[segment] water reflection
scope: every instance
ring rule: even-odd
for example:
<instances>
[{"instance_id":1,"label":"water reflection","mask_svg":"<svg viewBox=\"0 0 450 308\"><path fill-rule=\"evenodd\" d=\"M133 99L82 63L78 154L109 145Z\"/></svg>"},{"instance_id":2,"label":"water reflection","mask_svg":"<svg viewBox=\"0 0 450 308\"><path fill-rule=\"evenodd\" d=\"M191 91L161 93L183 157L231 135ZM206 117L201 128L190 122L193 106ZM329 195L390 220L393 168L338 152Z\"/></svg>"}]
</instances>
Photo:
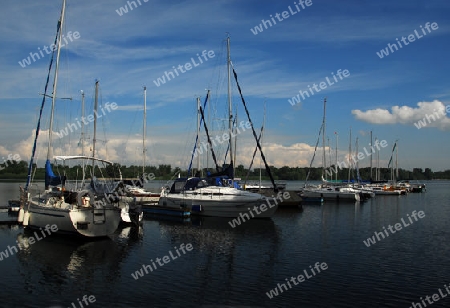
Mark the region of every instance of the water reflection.
<instances>
[{"instance_id":1,"label":"water reflection","mask_svg":"<svg viewBox=\"0 0 450 308\"><path fill-rule=\"evenodd\" d=\"M143 234L142 229L135 226L119 229L113 237L87 241L86 239L82 238L53 235L41 239L37 238L34 231L26 229L17 235L17 241L21 243L28 242L30 238L39 239L29 246L21 245L22 249L18 251L17 256L19 263L19 274L22 278L24 291L29 294L41 294L43 286L48 293L56 295L69 291L74 294L90 294L100 286L104 287L110 283L121 282L120 266L130 253L132 246L142 241Z\"/></svg>"},{"instance_id":2,"label":"water reflection","mask_svg":"<svg viewBox=\"0 0 450 308\"><path fill-rule=\"evenodd\" d=\"M274 279L275 267L279 258L281 232L271 219L252 219L235 228L229 225L230 218L200 217L193 216L189 221L180 222L158 221L161 234L168 238L172 246L178 246L182 243L192 243L195 256L189 257L189 266L194 278L190 281L183 281L178 286L189 287L196 290L195 294L191 294L191 299L200 304L220 304L217 300L210 302L211 294L221 294L220 298L228 298L227 302L219 302L223 304L242 304L242 294L249 293L263 294Z\"/></svg>"}]
</instances>

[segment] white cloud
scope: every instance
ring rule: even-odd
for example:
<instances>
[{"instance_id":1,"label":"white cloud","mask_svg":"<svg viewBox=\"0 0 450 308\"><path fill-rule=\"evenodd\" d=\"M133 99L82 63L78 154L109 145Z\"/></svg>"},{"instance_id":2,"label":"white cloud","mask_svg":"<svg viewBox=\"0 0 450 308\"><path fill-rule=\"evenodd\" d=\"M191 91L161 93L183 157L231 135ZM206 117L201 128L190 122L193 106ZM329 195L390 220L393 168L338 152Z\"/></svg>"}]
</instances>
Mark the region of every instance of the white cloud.
<instances>
[{"instance_id":1,"label":"white cloud","mask_svg":"<svg viewBox=\"0 0 450 308\"><path fill-rule=\"evenodd\" d=\"M391 114L388 110L384 109L377 108L377 109L365 111L357 110L352 110L352 114L354 114L356 119L358 119L369 123L380 124L394 124L396 123L396 119L395 115Z\"/></svg>"},{"instance_id":2,"label":"white cloud","mask_svg":"<svg viewBox=\"0 0 450 308\"><path fill-rule=\"evenodd\" d=\"M426 127L436 127L442 130L450 130L450 119L447 115L449 109L450 109L449 105L445 106L441 101L435 100L431 102L421 102L417 103L417 108L406 106L392 106L390 110L379 108L371 110L363 111L357 109L352 111L352 113L356 119L366 122L376 124L400 124L413 125L419 121L426 121Z\"/></svg>"},{"instance_id":3,"label":"white cloud","mask_svg":"<svg viewBox=\"0 0 450 308\"><path fill-rule=\"evenodd\" d=\"M147 152L146 159L146 165L170 164L175 167L187 168L190 160L195 138L195 131L188 135L161 131L158 135L152 134L146 143ZM96 146L96 156L123 165L142 165L142 136L137 134L134 136L116 135L107 138L106 142L98 142ZM314 152L314 146L304 143L297 143L289 145L284 145L270 141L263 144L263 150L268 164L279 168L283 166L308 167ZM82 151L79 142L79 138L73 138L72 134L59 139L55 133L52 157L58 155L80 155ZM27 161L30 157L35 134L34 130L27 138L9 147L0 146L0 156L19 154L21 159ZM249 167L256 144L249 131L247 136L241 135L238 144L236 163ZM35 162L41 167L43 166L47 155L48 130L41 130L38 140ZM223 162L223 157L226 147L226 142L220 147L215 149L219 165ZM92 147L87 139L84 149L84 155L92 156ZM253 168L259 167L259 151L256 156ZM201 165L206 166L206 155L201 155ZM320 159L316 159L314 166L320 166ZM209 158L210 167L213 166L211 158ZM212 139L215 136L213 131Z\"/></svg>"},{"instance_id":4,"label":"white cloud","mask_svg":"<svg viewBox=\"0 0 450 308\"><path fill-rule=\"evenodd\" d=\"M308 166L314 152L314 147L304 143L297 143L290 145L284 145L276 143L264 143L263 152L266 158L268 164L279 168L285 166L297 167L298 166L304 167ZM240 159L237 164L242 164L247 168L250 164L252 155L256 145L248 145L239 149ZM254 160L258 163L259 168L259 152ZM253 166L255 168L255 162Z\"/></svg>"}]
</instances>

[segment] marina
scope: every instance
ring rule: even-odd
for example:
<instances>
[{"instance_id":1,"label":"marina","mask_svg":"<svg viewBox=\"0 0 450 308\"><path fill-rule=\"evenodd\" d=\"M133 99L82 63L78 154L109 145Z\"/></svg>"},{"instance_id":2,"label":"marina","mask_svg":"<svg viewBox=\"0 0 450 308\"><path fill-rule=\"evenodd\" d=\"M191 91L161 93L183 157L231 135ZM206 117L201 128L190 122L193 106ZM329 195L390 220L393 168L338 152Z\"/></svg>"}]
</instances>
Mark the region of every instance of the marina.
<instances>
[{"instance_id":1,"label":"marina","mask_svg":"<svg viewBox=\"0 0 450 308\"><path fill-rule=\"evenodd\" d=\"M279 208L271 219L252 219L231 229L228 218L192 216L181 218L145 213L142 226L121 226L109 238L87 241L52 234L6 257L10 247L36 236L17 224L0 224L0 270L9 279L3 279L0 284L9 291L1 293L2 307L16 307L19 302L22 307L66 307L85 294L95 295L95 305L102 307L147 307L150 301L152 307L206 307L217 306L288 307L291 303L311 307L389 307L408 306L422 294L432 293L443 285L448 267L448 250L445 244L450 231L446 226L450 208L443 206L449 199L450 181L426 182L427 193L393 196L377 196L363 203L343 203L303 204L302 210L293 208ZM15 197L18 183L0 182L0 193L2 204ZM312 266L315 276L309 266L318 262L327 264L327 269L319 273ZM304 281L287 284L286 279L304 275ZM156 181L144 187L153 191L164 183ZM401 223L402 230L392 229L387 237L383 230ZM193 249L185 254L178 248L191 243ZM2 222L14 218L5 211L0 213ZM300 186L303 182L287 182L287 190ZM147 274L142 266L152 264L152 259L155 264ZM376 243L368 247L365 243L374 236ZM144 274L137 280L133 278L140 270ZM376 233L384 233L384 237L377 241ZM411 215L423 212L418 220ZM167 265L162 261L164 256L169 256Z\"/></svg>"},{"instance_id":2,"label":"marina","mask_svg":"<svg viewBox=\"0 0 450 308\"><path fill-rule=\"evenodd\" d=\"M52 308L121 307L239 307L339 307L449 307L450 239L450 184L449 153L450 109L447 77L449 35L448 4L438 0L431 5L415 0L394 5L386 0L349 6L331 1L302 0L285 4L266 0L237 2L165 1L115 1L97 0L96 4L70 0L33 1L5 2L1 18L5 27L0 36L7 47L0 50L2 67L0 129L0 295L0 307Z\"/></svg>"}]
</instances>

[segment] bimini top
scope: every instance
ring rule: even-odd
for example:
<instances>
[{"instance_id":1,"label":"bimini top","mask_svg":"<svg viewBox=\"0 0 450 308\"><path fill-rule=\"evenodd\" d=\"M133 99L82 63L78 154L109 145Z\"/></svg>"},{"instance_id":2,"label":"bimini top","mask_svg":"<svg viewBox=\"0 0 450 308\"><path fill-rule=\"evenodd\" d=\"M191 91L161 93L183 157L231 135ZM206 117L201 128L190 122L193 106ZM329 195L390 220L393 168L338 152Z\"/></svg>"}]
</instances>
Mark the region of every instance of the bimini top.
<instances>
[{"instance_id":1,"label":"bimini top","mask_svg":"<svg viewBox=\"0 0 450 308\"><path fill-rule=\"evenodd\" d=\"M54 159L57 160L64 160L80 159L93 160L103 162L108 164L113 165L113 163L109 161L98 158L91 157L78 155L79 156L54 156Z\"/></svg>"},{"instance_id":2,"label":"bimini top","mask_svg":"<svg viewBox=\"0 0 450 308\"><path fill-rule=\"evenodd\" d=\"M199 188L202 188L210 186L227 187L234 188L242 190L239 184L235 181L226 177L225 175L220 177L204 178L197 177L185 178L177 178L171 186L170 193L178 193L189 190L195 190Z\"/></svg>"},{"instance_id":3,"label":"bimini top","mask_svg":"<svg viewBox=\"0 0 450 308\"><path fill-rule=\"evenodd\" d=\"M195 189L209 186L206 180L198 177L194 177L190 178L177 178L172 185L170 192L171 193L178 193L187 190L195 190Z\"/></svg>"}]
</instances>

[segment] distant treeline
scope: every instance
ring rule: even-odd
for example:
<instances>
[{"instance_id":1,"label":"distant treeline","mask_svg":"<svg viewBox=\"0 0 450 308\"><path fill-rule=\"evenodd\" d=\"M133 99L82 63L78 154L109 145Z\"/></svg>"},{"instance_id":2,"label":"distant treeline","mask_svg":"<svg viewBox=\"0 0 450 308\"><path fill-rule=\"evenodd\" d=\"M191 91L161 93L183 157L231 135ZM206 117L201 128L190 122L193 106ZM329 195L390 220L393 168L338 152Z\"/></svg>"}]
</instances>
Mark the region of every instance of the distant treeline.
<instances>
[{"instance_id":1,"label":"distant treeline","mask_svg":"<svg viewBox=\"0 0 450 308\"><path fill-rule=\"evenodd\" d=\"M304 181L309 172L308 180L314 181L321 180L322 174L322 168L292 167L285 166L278 168L272 166L271 169L272 174L276 180L293 180ZM429 168L413 168L412 171L402 169L398 169L399 175L397 179L402 180L419 180L450 179L450 170L434 172ZM24 161L7 161L0 165L0 179L22 179L25 181L28 170L28 163ZM142 174L142 166L121 166L119 163L112 166L108 166L103 174L96 172L96 177L119 177L119 167L123 178L135 178ZM153 173L157 180L167 180L177 176L181 171L181 176L187 176L187 170L182 170L178 167L172 168L171 165L164 164L157 166L145 166L145 173L149 174ZM79 179L82 174L82 169L80 165L70 167L59 165L53 165L53 170L56 175L66 175L68 179ZM243 165L238 165L235 169L235 176L244 180L248 176L249 181L259 179L260 170L257 168L249 172ZM372 169L372 177L370 172L370 168L359 168L360 177L364 180L375 179L375 169ZM379 168L380 180L389 180L391 177L391 169L385 168ZM35 168L34 180L43 180L45 175L45 168ZM338 169L337 179L344 180L348 179L348 168ZM264 181L269 179L265 169L261 169L261 174ZM330 174L332 174L332 179L336 179L336 175L330 171L335 170L333 166L329 170L327 178L330 179ZM351 170L350 179L357 179L355 170ZM90 178L91 170L91 165L86 166L86 173ZM215 172L211 168L210 172Z\"/></svg>"}]
</instances>

